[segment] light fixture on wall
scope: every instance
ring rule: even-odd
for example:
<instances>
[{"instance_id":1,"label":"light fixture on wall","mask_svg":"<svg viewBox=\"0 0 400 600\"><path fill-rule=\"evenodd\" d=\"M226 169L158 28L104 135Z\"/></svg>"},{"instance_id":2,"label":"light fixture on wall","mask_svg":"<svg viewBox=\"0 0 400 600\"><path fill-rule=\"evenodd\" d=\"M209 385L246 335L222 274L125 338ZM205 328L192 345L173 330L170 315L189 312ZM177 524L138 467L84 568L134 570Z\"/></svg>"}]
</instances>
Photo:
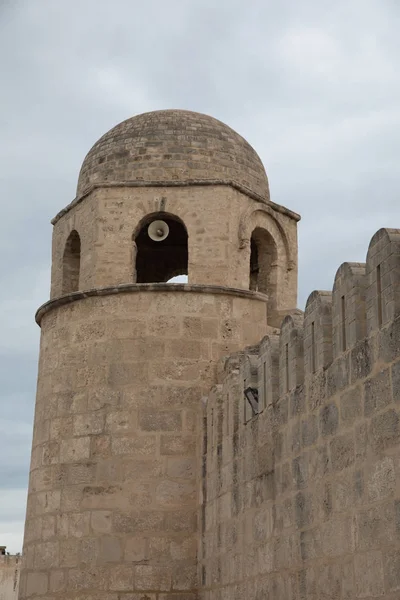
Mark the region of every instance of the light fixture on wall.
<instances>
[{"instance_id":1,"label":"light fixture on wall","mask_svg":"<svg viewBox=\"0 0 400 600\"><path fill-rule=\"evenodd\" d=\"M258 414L258 389L256 388L251 387L247 387L244 391L245 396L251 407L254 415Z\"/></svg>"}]
</instances>

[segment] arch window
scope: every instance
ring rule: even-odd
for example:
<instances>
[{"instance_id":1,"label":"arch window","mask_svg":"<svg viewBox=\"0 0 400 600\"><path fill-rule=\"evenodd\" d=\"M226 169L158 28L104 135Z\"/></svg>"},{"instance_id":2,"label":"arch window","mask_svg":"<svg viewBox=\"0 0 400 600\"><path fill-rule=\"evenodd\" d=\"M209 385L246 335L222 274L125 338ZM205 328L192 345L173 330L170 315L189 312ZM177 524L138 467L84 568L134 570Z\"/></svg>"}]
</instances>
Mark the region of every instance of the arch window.
<instances>
[{"instance_id":1,"label":"arch window","mask_svg":"<svg viewBox=\"0 0 400 600\"><path fill-rule=\"evenodd\" d=\"M270 314L276 309L277 279L277 250L275 242L269 232L261 227L254 228L251 238L250 253L250 290L261 292L269 296L268 305Z\"/></svg>"},{"instance_id":2,"label":"arch window","mask_svg":"<svg viewBox=\"0 0 400 600\"><path fill-rule=\"evenodd\" d=\"M179 218L169 214L157 213L146 218L139 228L134 238L136 246L136 283L168 282L172 279L188 275L188 236L185 225ZM162 225L155 231L151 229L155 221L165 222L167 234L164 238ZM159 233L160 240L156 239Z\"/></svg>"},{"instance_id":3,"label":"arch window","mask_svg":"<svg viewBox=\"0 0 400 600\"><path fill-rule=\"evenodd\" d=\"M63 257L63 271L62 290L63 294L66 294L78 291L79 287L80 268L81 250L81 244L80 237L76 230L73 230L68 237L65 247Z\"/></svg>"}]
</instances>

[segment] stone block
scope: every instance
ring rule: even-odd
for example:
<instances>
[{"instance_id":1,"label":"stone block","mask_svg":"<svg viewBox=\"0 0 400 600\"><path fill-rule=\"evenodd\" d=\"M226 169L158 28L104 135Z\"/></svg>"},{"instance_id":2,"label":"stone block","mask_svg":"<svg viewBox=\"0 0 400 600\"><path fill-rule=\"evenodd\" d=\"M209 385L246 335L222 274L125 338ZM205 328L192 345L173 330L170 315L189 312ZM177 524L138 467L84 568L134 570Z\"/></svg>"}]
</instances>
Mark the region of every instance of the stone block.
<instances>
[{"instance_id":1,"label":"stone block","mask_svg":"<svg viewBox=\"0 0 400 600\"><path fill-rule=\"evenodd\" d=\"M97 511L92 511L91 516L90 523L91 531L96 534L107 534L111 532L112 528L112 511L105 511L99 510Z\"/></svg>"},{"instance_id":2,"label":"stone block","mask_svg":"<svg viewBox=\"0 0 400 600\"><path fill-rule=\"evenodd\" d=\"M110 434L115 435L121 435L128 432L137 430L137 416L135 411L131 408L130 410L123 410L119 409L115 410L110 410L106 416L105 431Z\"/></svg>"},{"instance_id":3,"label":"stone block","mask_svg":"<svg viewBox=\"0 0 400 600\"><path fill-rule=\"evenodd\" d=\"M43 541L47 541L55 536L56 528L56 521L55 516L50 515L46 515L42 517L42 537Z\"/></svg>"},{"instance_id":4,"label":"stone block","mask_svg":"<svg viewBox=\"0 0 400 600\"><path fill-rule=\"evenodd\" d=\"M161 455L171 456L178 455L192 455L194 452L196 443L192 436L183 435L179 436L175 435L165 435L161 435Z\"/></svg>"},{"instance_id":5,"label":"stone block","mask_svg":"<svg viewBox=\"0 0 400 600\"><path fill-rule=\"evenodd\" d=\"M186 533L193 533L197 528L197 522L196 515L194 515L193 510L185 510L183 509L179 511L172 510L165 514L165 531L177 533L185 532Z\"/></svg>"},{"instance_id":6,"label":"stone block","mask_svg":"<svg viewBox=\"0 0 400 600\"><path fill-rule=\"evenodd\" d=\"M340 564L332 564L328 565L321 565L316 571L316 589L318 598L326 600L341 600L342 596L342 569Z\"/></svg>"},{"instance_id":7,"label":"stone block","mask_svg":"<svg viewBox=\"0 0 400 600\"><path fill-rule=\"evenodd\" d=\"M134 568L129 565L113 565L109 573L109 589L113 591L118 591L120 592L127 591L131 592L134 588Z\"/></svg>"},{"instance_id":8,"label":"stone block","mask_svg":"<svg viewBox=\"0 0 400 600\"><path fill-rule=\"evenodd\" d=\"M156 439L155 435L136 435L134 436L129 436L113 437L111 443L111 450L113 455L117 456L128 455L146 458L155 456L156 448Z\"/></svg>"},{"instance_id":9,"label":"stone block","mask_svg":"<svg viewBox=\"0 0 400 600\"><path fill-rule=\"evenodd\" d=\"M91 438L90 456L94 460L101 458L109 458L111 454L111 440L110 436L104 435L96 435Z\"/></svg>"},{"instance_id":10,"label":"stone block","mask_svg":"<svg viewBox=\"0 0 400 600\"><path fill-rule=\"evenodd\" d=\"M338 357L329 367L327 370L326 383L326 392L327 398L329 398L342 390L349 385L350 375L350 355L346 353L346 355Z\"/></svg>"},{"instance_id":11,"label":"stone block","mask_svg":"<svg viewBox=\"0 0 400 600\"><path fill-rule=\"evenodd\" d=\"M302 446L305 447L312 445L317 441L318 437L318 419L316 415L309 415L306 419L302 420L301 424L301 428Z\"/></svg>"},{"instance_id":12,"label":"stone block","mask_svg":"<svg viewBox=\"0 0 400 600\"><path fill-rule=\"evenodd\" d=\"M67 575L65 571L59 570L52 570L49 577L49 591L54 593L58 593L66 591L67 579Z\"/></svg>"},{"instance_id":13,"label":"stone block","mask_svg":"<svg viewBox=\"0 0 400 600\"><path fill-rule=\"evenodd\" d=\"M164 513L161 511L142 511L134 513L113 513L112 520L112 531L116 533L125 534L135 534L139 532L152 532L163 531L164 517Z\"/></svg>"},{"instance_id":14,"label":"stone block","mask_svg":"<svg viewBox=\"0 0 400 600\"><path fill-rule=\"evenodd\" d=\"M319 527L314 528L305 530L300 532L300 552L302 561L308 561L317 559L321 556L322 548L321 533Z\"/></svg>"},{"instance_id":15,"label":"stone block","mask_svg":"<svg viewBox=\"0 0 400 600\"><path fill-rule=\"evenodd\" d=\"M149 459L141 460L133 458L131 459L126 459L122 466L122 479L126 482L135 482L141 479L145 473L147 478L157 477L161 476L163 467L161 461L156 459Z\"/></svg>"},{"instance_id":16,"label":"stone block","mask_svg":"<svg viewBox=\"0 0 400 600\"><path fill-rule=\"evenodd\" d=\"M119 538L111 537L102 537L99 542L100 546L99 557L99 564L113 563L117 563L121 562L122 550L121 546L121 542Z\"/></svg>"},{"instance_id":17,"label":"stone block","mask_svg":"<svg viewBox=\"0 0 400 600\"><path fill-rule=\"evenodd\" d=\"M59 567L59 544L56 540L51 542L47 542L36 545L35 551L34 568L38 570L50 570Z\"/></svg>"},{"instance_id":18,"label":"stone block","mask_svg":"<svg viewBox=\"0 0 400 600\"><path fill-rule=\"evenodd\" d=\"M400 355L400 319L398 316L393 322L379 332L377 336L377 348L378 354L377 358L382 360L384 362L389 363L397 360Z\"/></svg>"},{"instance_id":19,"label":"stone block","mask_svg":"<svg viewBox=\"0 0 400 600\"><path fill-rule=\"evenodd\" d=\"M382 596L384 593L384 583L382 557L381 552L376 551L374 552L368 552L364 554L357 554L354 559L355 583L357 598L374 598Z\"/></svg>"},{"instance_id":20,"label":"stone block","mask_svg":"<svg viewBox=\"0 0 400 600\"><path fill-rule=\"evenodd\" d=\"M42 449L42 465L46 465L57 464L59 463L59 443L56 441L51 441L46 443L45 443Z\"/></svg>"},{"instance_id":21,"label":"stone block","mask_svg":"<svg viewBox=\"0 0 400 600\"><path fill-rule=\"evenodd\" d=\"M364 551L381 548L396 541L398 536L396 528L396 517L394 503L387 503L387 504L376 506L372 508L360 511L356 516L357 528L357 550Z\"/></svg>"},{"instance_id":22,"label":"stone block","mask_svg":"<svg viewBox=\"0 0 400 600\"><path fill-rule=\"evenodd\" d=\"M338 408L335 403L331 403L326 405L320 409L320 429L322 436L326 436L335 434L337 430L339 418Z\"/></svg>"},{"instance_id":23,"label":"stone block","mask_svg":"<svg viewBox=\"0 0 400 600\"><path fill-rule=\"evenodd\" d=\"M321 534L321 542L322 552L325 557L330 558L339 557L354 552L355 544L354 524L352 518L348 516L338 516L322 523L320 528Z\"/></svg>"},{"instance_id":24,"label":"stone block","mask_svg":"<svg viewBox=\"0 0 400 600\"><path fill-rule=\"evenodd\" d=\"M104 415L100 412L96 411L96 412L81 414L75 416L73 422L73 436L83 436L93 434L99 434L103 431L104 425Z\"/></svg>"},{"instance_id":25,"label":"stone block","mask_svg":"<svg viewBox=\"0 0 400 600\"><path fill-rule=\"evenodd\" d=\"M400 550L389 550L384 553L383 558L383 565L385 585L385 590L387 593L400 591Z\"/></svg>"},{"instance_id":26,"label":"stone block","mask_svg":"<svg viewBox=\"0 0 400 600\"><path fill-rule=\"evenodd\" d=\"M355 444L356 460L363 460L366 456L369 444L369 438L368 423L364 421L363 423L357 424L355 428Z\"/></svg>"},{"instance_id":27,"label":"stone block","mask_svg":"<svg viewBox=\"0 0 400 600\"><path fill-rule=\"evenodd\" d=\"M62 438L68 438L72 437L73 420L72 416L56 417L50 421L50 429L49 431L50 439L59 441Z\"/></svg>"},{"instance_id":28,"label":"stone block","mask_svg":"<svg viewBox=\"0 0 400 600\"><path fill-rule=\"evenodd\" d=\"M27 576L26 589L26 597L41 595L43 596L47 593L49 585L48 574L44 572L28 572Z\"/></svg>"},{"instance_id":29,"label":"stone block","mask_svg":"<svg viewBox=\"0 0 400 600\"><path fill-rule=\"evenodd\" d=\"M129 503L128 499L122 494L122 485L90 485L84 487L82 493L82 501L81 505L82 509L98 509L102 510L115 509L125 509Z\"/></svg>"},{"instance_id":30,"label":"stone block","mask_svg":"<svg viewBox=\"0 0 400 600\"><path fill-rule=\"evenodd\" d=\"M333 439L330 443L330 450L332 469L335 471L340 471L352 465L355 459L355 451L353 434L352 433L340 436Z\"/></svg>"},{"instance_id":31,"label":"stone block","mask_svg":"<svg viewBox=\"0 0 400 600\"><path fill-rule=\"evenodd\" d=\"M135 588L139 590L152 590L156 589L159 591L167 591L171 589L172 582L171 579L171 571L170 567L145 565L137 565L134 568Z\"/></svg>"},{"instance_id":32,"label":"stone block","mask_svg":"<svg viewBox=\"0 0 400 600\"><path fill-rule=\"evenodd\" d=\"M374 413L381 410L391 403L391 389L389 375L389 369L385 369L373 377L365 381L364 386L364 416L369 417Z\"/></svg>"},{"instance_id":33,"label":"stone block","mask_svg":"<svg viewBox=\"0 0 400 600\"><path fill-rule=\"evenodd\" d=\"M355 500L354 495L354 470L349 470L342 473L341 476L336 478L333 492L334 498L333 497L334 502L335 510L341 512L351 509L354 505Z\"/></svg>"},{"instance_id":34,"label":"stone block","mask_svg":"<svg viewBox=\"0 0 400 600\"><path fill-rule=\"evenodd\" d=\"M77 567L80 562L80 540L76 539L66 539L60 541L59 550L60 564L58 565L62 568L72 568Z\"/></svg>"},{"instance_id":35,"label":"stone block","mask_svg":"<svg viewBox=\"0 0 400 600\"><path fill-rule=\"evenodd\" d=\"M202 346L200 342L192 339L181 339L177 340L169 340L166 345L166 356L172 356L177 358L194 359L199 359L202 355Z\"/></svg>"},{"instance_id":36,"label":"stone block","mask_svg":"<svg viewBox=\"0 0 400 600\"><path fill-rule=\"evenodd\" d=\"M303 385L298 385L294 390L290 392L289 399L289 407L290 405L289 413L291 417L294 417L303 413L304 413L306 406L306 399L304 387Z\"/></svg>"},{"instance_id":37,"label":"stone block","mask_svg":"<svg viewBox=\"0 0 400 600\"><path fill-rule=\"evenodd\" d=\"M367 485L368 501L373 502L384 499L393 495L395 491L395 487L396 483L395 478L395 471L393 458L385 457L383 459L367 467Z\"/></svg>"},{"instance_id":38,"label":"stone block","mask_svg":"<svg viewBox=\"0 0 400 600\"><path fill-rule=\"evenodd\" d=\"M109 387L102 387L97 385L95 388L88 391L88 411L95 411L106 408L110 409L119 405L121 401L122 394L120 390L115 390Z\"/></svg>"},{"instance_id":39,"label":"stone block","mask_svg":"<svg viewBox=\"0 0 400 600\"><path fill-rule=\"evenodd\" d=\"M36 513L38 514L51 513L59 511L61 500L61 494L60 490L52 490L54 491L41 492L36 495Z\"/></svg>"},{"instance_id":40,"label":"stone block","mask_svg":"<svg viewBox=\"0 0 400 600\"><path fill-rule=\"evenodd\" d=\"M160 482L156 487L155 494L155 501L158 506L179 506L190 505L193 501L195 497L195 484L187 482L179 482L168 480Z\"/></svg>"},{"instance_id":41,"label":"stone block","mask_svg":"<svg viewBox=\"0 0 400 600\"><path fill-rule=\"evenodd\" d=\"M360 418L362 414L361 386L357 386L349 389L342 393L340 399L340 415L341 421L346 427L353 425L356 419Z\"/></svg>"},{"instance_id":42,"label":"stone block","mask_svg":"<svg viewBox=\"0 0 400 600\"><path fill-rule=\"evenodd\" d=\"M297 454L300 451L301 447L301 423L298 419L298 421L295 421L291 428L291 433L290 431L291 439L291 450L293 454Z\"/></svg>"},{"instance_id":43,"label":"stone block","mask_svg":"<svg viewBox=\"0 0 400 600\"><path fill-rule=\"evenodd\" d=\"M181 338L182 319L178 316L174 316L175 315L171 314L167 315L157 315L147 321L147 330L150 335L154 335L162 339L173 338Z\"/></svg>"},{"instance_id":44,"label":"stone block","mask_svg":"<svg viewBox=\"0 0 400 600\"><path fill-rule=\"evenodd\" d=\"M375 451L381 451L396 445L400 440L400 421L398 413L393 408L378 414L372 418L370 426L370 441Z\"/></svg>"},{"instance_id":45,"label":"stone block","mask_svg":"<svg viewBox=\"0 0 400 600\"><path fill-rule=\"evenodd\" d=\"M66 440L61 440L60 451L60 459L61 463L71 463L78 462L84 460L88 460L90 455L90 437L86 436L84 437L73 438Z\"/></svg>"},{"instance_id":46,"label":"stone block","mask_svg":"<svg viewBox=\"0 0 400 600\"><path fill-rule=\"evenodd\" d=\"M326 387L326 371L322 370L309 377L307 381L306 390L306 394L308 406L309 411L312 412L323 403L326 395L325 391Z\"/></svg>"},{"instance_id":47,"label":"stone block","mask_svg":"<svg viewBox=\"0 0 400 600\"><path fill-rule=\"evenodd\" d=\"M109 365L108 376L108 384L113 388L117 388L125 386L134 385L138 386L145 385L148 381L148 362L137 362L135 363L117 363Z\"/></svg>"},{"instance_id":48,"label":"stone block","mask_svg":"<svg viewBox=\"0 0 400 600\"><path fill-rule=\"evenodd\" d=\"M139 427L144 431L167 431L176 432L182 430L182 416L181 412L175 411L156 411L152 412L144 411L139 411Z\"/></svg>"},{"instance_id":49,"label":"stone block","mask_svg":"<svg viewBox=\"0 0 400 600\"><path fill-rule=\"evenodd\" d=\"M172 589L177 590L192 590L196 588L197 584L197 565L184 566L182 565L175 569L175 571L172 575ZM163 581L166 581L166 574L162 574ZM170 570L168 567L168 571Z\"/></svg>"},{"instance_id":50,"label":"stone block","mask_svg":"<svg viewBox=\"0 0 400 600\"><path fill-rule=\"evenodd\" d=\"M93 462L89 462L85 463L71 464L67 466L67 478L68 484L74 485L83 484L89 484L94 482L96 474L96 464Z\"/></svg>"},{"instance_id":51,"label":"stone block","mask_svg":"<svg viewBox=\"0 0 400 600\"><path fill-rule=\"evenodd\" d=\"M99 564L99 541L95 538L83 538L80 543L80 565L86 565L88 569L95 565Z\"/></svg>"},{"instance_id":52,"label":"stone block","mask_svg":"<svg viewBox=\"0 0 400 600\"><path fill-rule=\"evenodd\" d=\"M294 459L292 463L292 470L293 478L295 482L297 489L301 489L306 487L308 479L308 458L306 454L302 454L302 455Z\"/></svg>"},{"instance_id":53,"label":"stone block","mask_svg":"<svg viewBox=\"0 0 400 600\"><path fill-rule=\"evenodd\" d=\"M368 376L371 371L373 364L373 352L371 346L371 340L367 338L358 342L355 347L351 351L351 384L353 384L360 380Z\"/></svg>"},{"instance_id":54,"label":"stone block","mask_svg":"<svg viewBox=\"0 0 400 600\"><path fill-rule=\"evenodd\" d=\"M68 576L68 584L67 588L69 592L79 592L83 590L96 590L97 594L102 591L107 589L109 579L107 571L100 567L89 566L90 568L86 567L82 569L70 569Z\"/></svg>"},{"instance_id":55,"label":"stone block","mask_svg":"<svg viewBox=\"0 0 400 600\"><path fill-rule=\"evenodd\" d=\"M73 537L80 538L89 535L90 527L90 512L83 512L81 513L70 513L68 516L68 533L69 537Z\"/></svg>"},{"instance_id":56,"label":"stone block","mask_svg":"<svg viewBox=\"0 0 400 600\"><path fill-rule=\"evenodd\" d=\"M294 501L294 506L296 526L300 529L310 526L313 523L314 517L313 496L311 494L307 494L300 492L296 494Z\"/></svg>"},{"instance_id":57,"label":"stone block","mask_svg":"<svg viewBox=\"0 0 400 600\"><path fill-rule=\"evenodd\" d=\"M138 563L147 559L147 542L146 538L127 536L125 543L125 550L124 557L125 561L134 563ZM157 540L160 538L154 538Z\"/></svg>"}]
</instances>

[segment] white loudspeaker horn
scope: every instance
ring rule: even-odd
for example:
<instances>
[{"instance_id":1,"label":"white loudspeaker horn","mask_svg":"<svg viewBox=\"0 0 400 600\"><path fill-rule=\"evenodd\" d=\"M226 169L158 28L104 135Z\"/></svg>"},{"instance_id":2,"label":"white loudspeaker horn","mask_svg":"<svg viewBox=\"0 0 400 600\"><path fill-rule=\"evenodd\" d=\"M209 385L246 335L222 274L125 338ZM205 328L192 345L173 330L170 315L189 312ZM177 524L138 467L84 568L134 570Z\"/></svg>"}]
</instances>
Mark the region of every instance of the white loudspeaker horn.
<instances>
[{"instance_id":1,"label":"white loudspeaker horn","mask_svg":"<svg viewBox=\"0 0 400 600\"><path fill-rule=\"evenodd\" d=\"M148 234L150 238L154 241L158 242L162 241L166 239L169 233L169 228L168 224L164 221L160 220L156 220L151 223L148 228Z\"/></svg>"}]
</instances>

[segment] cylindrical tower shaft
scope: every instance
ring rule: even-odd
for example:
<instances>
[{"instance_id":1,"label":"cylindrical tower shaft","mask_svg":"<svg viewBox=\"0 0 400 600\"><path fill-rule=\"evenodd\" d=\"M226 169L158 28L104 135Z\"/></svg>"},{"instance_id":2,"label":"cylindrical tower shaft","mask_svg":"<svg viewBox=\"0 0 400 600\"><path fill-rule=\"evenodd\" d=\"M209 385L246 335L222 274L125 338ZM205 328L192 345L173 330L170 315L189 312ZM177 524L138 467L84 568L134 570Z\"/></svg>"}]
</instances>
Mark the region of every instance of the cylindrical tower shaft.
<instances>
[{"instance_id":1,"label":"cylindrical tower shaft","mask_svg":"<svg viewBox=\"0 0 400 600\"><path fill-rule=\"evenodd\" d=\"M116 294L114 289L63 304L55 300L40 310L42 333L39 376L24 553L24 571L20 598L40 597L85 599L89 597L118 600L125 593L136 593L135 598L191 599L196 597L196 543L198 494L197 485L201 471L196 456L196 442L202 396L214 382L216 360L228 348L233 351L258 340L260 328L266 329L265 299L256 294L208 287L173 286L135 285Z\"/></svg>"}]
</instances>

